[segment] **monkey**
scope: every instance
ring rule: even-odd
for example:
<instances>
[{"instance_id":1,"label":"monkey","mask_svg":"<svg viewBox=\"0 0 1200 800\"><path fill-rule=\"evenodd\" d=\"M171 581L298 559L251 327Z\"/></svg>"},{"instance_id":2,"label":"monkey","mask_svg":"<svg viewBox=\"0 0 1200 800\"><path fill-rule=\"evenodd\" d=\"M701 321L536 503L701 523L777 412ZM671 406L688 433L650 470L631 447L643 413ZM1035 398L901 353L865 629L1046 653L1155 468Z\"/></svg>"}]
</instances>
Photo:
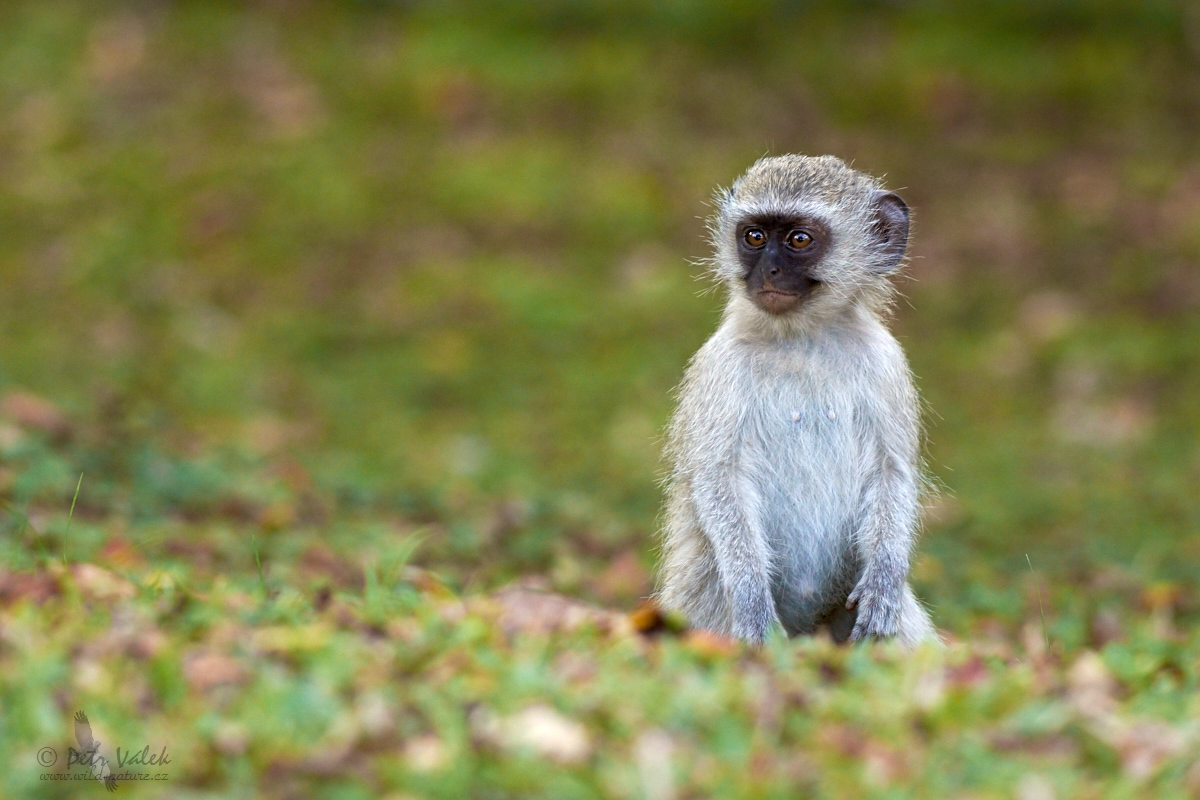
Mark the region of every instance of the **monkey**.
<instances>
[{"instance_id":1,"label":"monkey","mask_svg":"<svg viewBox=\"0 0 1200 800\"><path fill-rule=\"evenodd\" d=\"M889 278L905 265L911 215L905 202L876 179L831 156L764 156L716 198L716 211L708 226L715 254L708 262L713 276L727 288L727 303L718 329L691 359L676 393L676 409L667 427L665 496L657 600L665 609L682 613L692 626L760 645L776 626L792 637L827 627L835 642L894 638L906 646L941 640L908 583L910 554L918 527L923 476L919 401L905 354L885 323L896 290Z\"/></svg>"}]
</instances>

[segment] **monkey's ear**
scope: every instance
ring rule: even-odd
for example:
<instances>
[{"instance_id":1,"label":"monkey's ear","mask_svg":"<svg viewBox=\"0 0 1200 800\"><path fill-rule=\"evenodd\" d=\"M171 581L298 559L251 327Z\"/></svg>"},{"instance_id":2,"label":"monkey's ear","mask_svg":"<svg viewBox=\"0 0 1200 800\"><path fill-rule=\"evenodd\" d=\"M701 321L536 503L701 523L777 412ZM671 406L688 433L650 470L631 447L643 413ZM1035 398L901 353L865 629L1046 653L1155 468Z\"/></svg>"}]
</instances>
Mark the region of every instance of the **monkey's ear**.
<instances>
[{"instance_id":1,"label":"monkey's ear","mask_svg":"<svg viewBox=\"0 0 1200 800\"><path fill-rule=\"evenodd\" d=\"M879 259L874 268L881 274L889 273L898 266L905 253L909 231L909 210L903 199L894 193L881 191L874 197L872 229L877 238Z\"/></svg>"}]
</instances>

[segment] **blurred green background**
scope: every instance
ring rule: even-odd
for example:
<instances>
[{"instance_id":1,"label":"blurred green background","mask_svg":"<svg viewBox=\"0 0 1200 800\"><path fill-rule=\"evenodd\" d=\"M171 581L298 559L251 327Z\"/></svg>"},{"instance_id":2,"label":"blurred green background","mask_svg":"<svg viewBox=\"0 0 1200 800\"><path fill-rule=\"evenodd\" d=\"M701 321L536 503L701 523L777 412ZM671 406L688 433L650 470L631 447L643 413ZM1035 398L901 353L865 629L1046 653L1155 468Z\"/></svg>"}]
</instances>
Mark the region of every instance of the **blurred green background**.
<instances>
[{"instance_id":1,"label":"blurred green background","mask_svg":"<svg viewBox=\"0 0 1200 800\"><path fill-rule=\"evenodd\" d=\"M327 798L842 798L996 800L1200 798L1200 447L1200 14L1185 0L778 2L600 0L512 2L66 2L0 3L0 770L13 797L77 796L78 785L45 782L39 749L72 747L71 714L85 708L104 746L170 747L171 783L118 785L141 796ZM638 637L622 616L651 590L664 423L686 361L717 325L723 298L701 274L711 194L765 153L834 153L900 190L915 212L912 259L893 321L927 402L928 468L937 485L912 576L953 645L943 657L785 640L753 653L701 635ZM520 579L558 594L496 590Z\"/></svg>"},{"instance_id":2,"label":"blurred green background","mask_svg":"<svg viewBox=\"0 0 1200 800\"><path fill-rule=\"evenodd\" d=\"M268 564L281 564L316 541L356 557L392 539L421 536L414 558L463 591L488 590L519 575L544 574L557 590L627 607L648 590L660 493L660 436L684 362L715 327L723 298L700 275L710 194L764 153L834 153L900 189L916 213L912 261L894 321L928 403L928 464L944 491L934 503L914 575L938 622L957 637L1028 611L1031 566L1044 580L1055 636L1082 643L1093 614L1162 600L1191 614L1200 582L1200 270L1200 16L1187 3L1056 0L1045 2L710 2L149 2L4 4L0 14L0 494L8 504L2 560L17 569L60 553L78 475L84 474L69 547L72 560L102 559L127 550L157 563L206 557L225 570L253 570L252 535Z\"/></svg>"},{"instance_id":3,"label":"blurred green background","mask_svg":"<svg viewBox=\"0 0 1200 800\"><path fill-rule=\"evenodd\" d=\"M170 521L241 523L267 510L285 537L324 537L330 525L365 519L425 534L417 556L462 584L488 587L523 572L548 572L564 590L584 591L597 562L631 551L648 570L659 503L659 439L684 362L717 324L721 300L689 260L704 257L708 198L762 154L831 152L901 189L916 214L910 273L895 321L929 405L929 470L946 489L932 513L916 577L950 632L1011 602L1028 565L1082 587L1154 580L1195 583L1200 524L1200 270L1200 17L1171 2L904 2L832 5L543 1L488 4L353 2L5 4L0 21L0 393L30 392L62 411L62 427L1 441L0 492L21 510L67 505L81 472L79 559L95 553L115 517L143 551L170 537ZM29 559L30 544L5 536L5 560Z\"/></svg>"}]
</instances>

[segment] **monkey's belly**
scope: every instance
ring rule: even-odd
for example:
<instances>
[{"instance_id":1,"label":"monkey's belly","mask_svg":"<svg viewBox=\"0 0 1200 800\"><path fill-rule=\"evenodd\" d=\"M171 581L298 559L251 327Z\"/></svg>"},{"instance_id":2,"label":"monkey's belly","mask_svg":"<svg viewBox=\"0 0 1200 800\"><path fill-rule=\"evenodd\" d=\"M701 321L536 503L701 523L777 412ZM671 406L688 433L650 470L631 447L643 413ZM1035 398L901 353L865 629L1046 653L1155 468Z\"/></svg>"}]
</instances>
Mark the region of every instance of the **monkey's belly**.
<instances>
[{"instance_id":1,"label":"monkey's belly","mask_svg":"<svg viewBox=\"0 0 1200 800\"><path fill-rule=\"evenodd\" d=\"M790 634L809 633L847 598L859 569L852 544L863 484L858 442L847 420L838 420L836 411L831 416L828 408L819 408L819 418L810 407L808 426L799 421L789 429L779 431L775 443L787 446L762 448L754 456L759 465L753 480L761 500L760 518L773 559L772 591L781 621Z\"/></svg>"}]
</instances>

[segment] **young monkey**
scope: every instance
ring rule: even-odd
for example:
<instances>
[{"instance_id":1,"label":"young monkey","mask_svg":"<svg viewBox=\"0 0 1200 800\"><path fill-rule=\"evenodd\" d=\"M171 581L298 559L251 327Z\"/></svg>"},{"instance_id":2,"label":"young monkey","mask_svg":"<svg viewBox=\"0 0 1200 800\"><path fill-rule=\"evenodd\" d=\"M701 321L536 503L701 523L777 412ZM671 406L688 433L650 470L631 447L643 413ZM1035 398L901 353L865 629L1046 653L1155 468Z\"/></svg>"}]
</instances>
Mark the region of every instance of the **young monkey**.
<instances>
[{"instance_id":1,"label":"young monkey","mask_svg":"<svg viewBox=\"0 0 1200 800\"><path fill-rule=\"evenodd\" d=\"M903 264L909 229L909 211L901 198L835 157L785 156L761 159L718 198L718 211L709 225L715 250L712 271L729 289L722 325L692 358L678 392L678 407L669 428L666 452L669 466L659 597L664 607L684 613L693 626L759 643L777 623L790 635L808 634L827 624L835 641L893 637L909 646L938 636L907 582L910 553L918 524L921 479L919 403L903 351L882 320L894 290L887 278Z\"/></svg>"}]
</instances>

